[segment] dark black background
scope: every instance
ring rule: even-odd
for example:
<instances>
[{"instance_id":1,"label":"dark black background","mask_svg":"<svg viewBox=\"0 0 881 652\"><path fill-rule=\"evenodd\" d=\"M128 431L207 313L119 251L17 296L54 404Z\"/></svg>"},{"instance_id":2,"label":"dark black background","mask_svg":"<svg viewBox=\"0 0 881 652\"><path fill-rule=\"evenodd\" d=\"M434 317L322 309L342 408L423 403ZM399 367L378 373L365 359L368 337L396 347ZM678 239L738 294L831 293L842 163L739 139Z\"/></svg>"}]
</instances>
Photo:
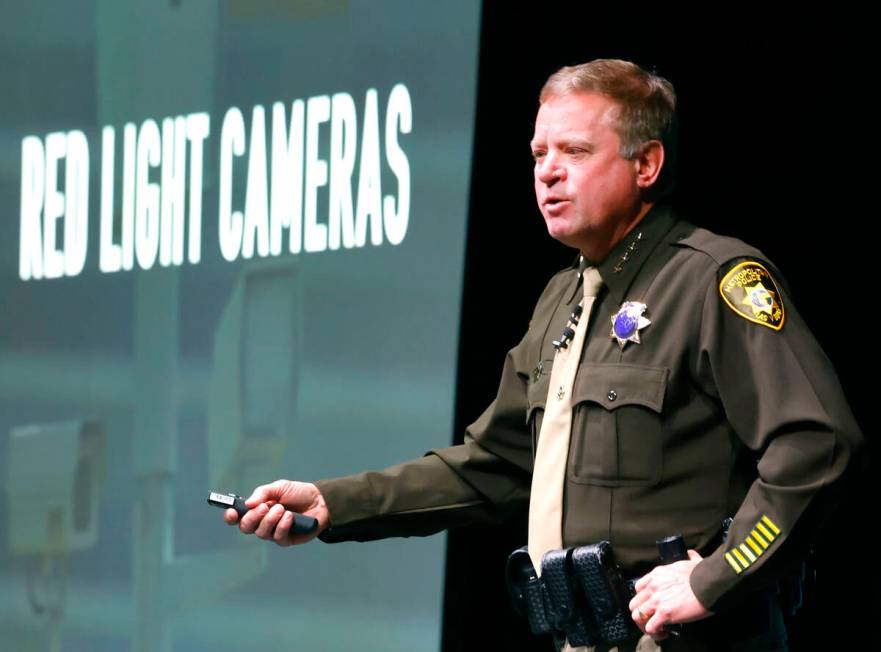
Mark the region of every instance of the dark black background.
<instances>
[{"instance_id":1,"label":"dark black background","mask_svg":"<svg viewBox=\"0 0 881 652\"><path fill-rule=\"evenodd\" d=\"M870 529L878 515L876 477L879 470L870 397L876 385L874 355L878 335L872 308L877 301L877 250L874 232L876 183L873 177L874 124L868 99L877 74L860 51L872 43L862 29L867 19L825 6L774 17L753 8L714 8L714 14L647 16L635 11L603 15L584 5L555 4L518 13L490 0L484 8L457 396L456 439L493 398L506 351L523 335L534 303L549 277L572 260L573 251L549 239L534 199L529 147L539 90L547 76L560 67L601 57L630 59L674 82L680 109L680 152L674 206L688 220L722 234L738 237L760 248L785 273L793 299L832 361L869 444L867 467L816 543L818 588L813 599L789 624L792 650L841 649L866 640L879 606L877 559ZM526 541L525 520L502 527L471 526L450 533L442 642L444 650L549 650L508 607L503 574L506 554Z\"/></svg>"}]
</instances>

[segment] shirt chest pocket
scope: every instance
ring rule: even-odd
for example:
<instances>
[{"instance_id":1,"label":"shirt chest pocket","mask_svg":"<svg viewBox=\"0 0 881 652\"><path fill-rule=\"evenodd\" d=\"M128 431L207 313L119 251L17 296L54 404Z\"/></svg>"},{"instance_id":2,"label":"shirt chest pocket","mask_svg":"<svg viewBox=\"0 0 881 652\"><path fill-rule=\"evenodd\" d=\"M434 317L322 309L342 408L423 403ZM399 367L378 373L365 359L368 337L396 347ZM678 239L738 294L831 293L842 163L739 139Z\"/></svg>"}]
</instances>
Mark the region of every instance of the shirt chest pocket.
<instances>
[{"instance_id":1,"label":"shirt chest pocket","mask_svg":"<svg viewBox=\"0 0 881 652\"><path fill-rule=\"evenodd\" d=\"M570 481L582 484L606 486L649 486L657 483L661 477L663 464L662 411L669 372L667 368L625 364L606 364L588 363L579 369L572 396L573 412L568 471Z\"/></svg>"}]
</instances>

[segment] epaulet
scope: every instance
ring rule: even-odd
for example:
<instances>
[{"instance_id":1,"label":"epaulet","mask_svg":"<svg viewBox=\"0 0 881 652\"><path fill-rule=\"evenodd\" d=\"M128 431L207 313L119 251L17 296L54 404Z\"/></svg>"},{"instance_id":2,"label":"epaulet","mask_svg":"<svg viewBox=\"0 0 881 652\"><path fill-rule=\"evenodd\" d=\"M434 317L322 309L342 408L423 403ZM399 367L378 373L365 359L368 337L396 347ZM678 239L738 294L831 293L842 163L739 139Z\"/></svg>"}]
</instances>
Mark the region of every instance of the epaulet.
<instances>
[{"instance_id":1,"label":"epaulet","mask_svg":"<svg viewBox=\"0 0 881 652\"><path fill-rule=\"evenodd\" d=\"M767 257L759 250L736 238L718 235L702 228L695 228L692 233L677 242L677 244L689 247L707 254L711 258L720 266L733 259L744 258L756 259L767 261Z\"/></svg>"}]
</instances>

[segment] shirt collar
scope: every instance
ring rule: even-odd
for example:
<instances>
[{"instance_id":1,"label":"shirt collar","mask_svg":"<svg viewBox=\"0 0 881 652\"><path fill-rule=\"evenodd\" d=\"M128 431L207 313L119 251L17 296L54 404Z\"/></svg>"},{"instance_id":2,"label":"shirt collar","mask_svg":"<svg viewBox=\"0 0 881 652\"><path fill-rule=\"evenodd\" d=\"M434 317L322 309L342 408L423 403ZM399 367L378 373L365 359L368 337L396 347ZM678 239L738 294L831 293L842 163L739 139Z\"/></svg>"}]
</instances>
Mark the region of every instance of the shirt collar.
<instances>
[{"instance_id":1,"label":"shirt collar","mask_svg":"<svg viewBox=\"0 0 881 652\"><path fill-rule=\"evenodd\" d=\"M655 205L649 211L621 242L616 245L603 261L596 265L604 284L615 303L622 303L626 293L637 273L649 256L672 228L676 219L668 205ZM572 266L578 268L578 276L571 290L567 295L567 302L571 302L581 286L581 271L592 264L580 255Z\"/></svg>"}]
</instances>

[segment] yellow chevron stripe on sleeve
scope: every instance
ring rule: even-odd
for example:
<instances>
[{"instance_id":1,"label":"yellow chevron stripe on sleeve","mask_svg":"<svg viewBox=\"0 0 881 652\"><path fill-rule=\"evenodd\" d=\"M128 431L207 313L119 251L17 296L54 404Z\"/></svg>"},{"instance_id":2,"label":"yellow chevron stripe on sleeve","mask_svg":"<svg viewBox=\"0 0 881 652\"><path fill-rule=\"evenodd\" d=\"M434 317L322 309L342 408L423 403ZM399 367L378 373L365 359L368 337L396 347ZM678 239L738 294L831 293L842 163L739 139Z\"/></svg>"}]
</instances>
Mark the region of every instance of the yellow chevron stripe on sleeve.
<instances>
[{"instance_id":1,"label":"yellow chevron stripe on sleeve","mask_svg":"<svg viewBox=\"0 0 881 652\"><path fill-rule=\"evenodd\" d=\"M749 563L740 552L736 547L731 551L744 568L745 570L749 565Z\"/></svg>"},{"instance_id":2,"label":"yellow chevron stripe on sleeve","mask_svg":"<svg viewBox=\"0 0 881 652\"><path fill-rule=\"evenodd\" d=\"M757 523L756 527L765 537L769 542L774 542L775 536L770 532L761 523Z\"/></svg>"},{"instance_id":3,"label":"yellow chevron stripe on sleeve","mask_svg":"<svg viewBox=\"0 0 881 652\"><path fill-rule=\"evenodd\" d=\"M745 544L740 544L739 549L744 553L751 563L754 563L757 559L756 557Z\"/></svg>"},{"instance_id":4,"label":"yellow chevron stripe on sleeve","mask_svg":"<svg viewBox=\"0 0 881 652\"><path fill-rule=\"evenodd\" d=\"M779 528L770 520L770 518L765 515L763 515L761 520L773 531L775 535L779 535L781 532Z\"/></svg>"},{"instance_id":5,"label":"yellow chevron stripe on sleeve","mask_svg":"<svg viewBox=\"0 0 881 652\"><path fill-rule=\"evenodd\" d=\"M756 555L760 556L764 553L763 549L756 544L752 536L748 536L745 541L756 554Z\"/></svg>"},{"instance_id":6,"label":"yellow chevron stripe on sleeve","mask_svg":"<svg viewBox=\"0 0 881 652\"><path fill-rule=\"evenodd\" d=\"M738 564L733 557L730 552L725 553L725 557L728 562L737 574L740 574L742 571L741 567Z\"/></svg>"},{"instance_id":7,"label":"yellow chevron stripe on sleeve","mask_svg":"<svg viewBox=\"0 0 881 652\"><path fill-rule=\"evenodd\" d=\"M762 548L766 549L770 546L761 535L754 529L751 532L751 534L754 538L762 547Z\"/></svg>"}]
</instances>

